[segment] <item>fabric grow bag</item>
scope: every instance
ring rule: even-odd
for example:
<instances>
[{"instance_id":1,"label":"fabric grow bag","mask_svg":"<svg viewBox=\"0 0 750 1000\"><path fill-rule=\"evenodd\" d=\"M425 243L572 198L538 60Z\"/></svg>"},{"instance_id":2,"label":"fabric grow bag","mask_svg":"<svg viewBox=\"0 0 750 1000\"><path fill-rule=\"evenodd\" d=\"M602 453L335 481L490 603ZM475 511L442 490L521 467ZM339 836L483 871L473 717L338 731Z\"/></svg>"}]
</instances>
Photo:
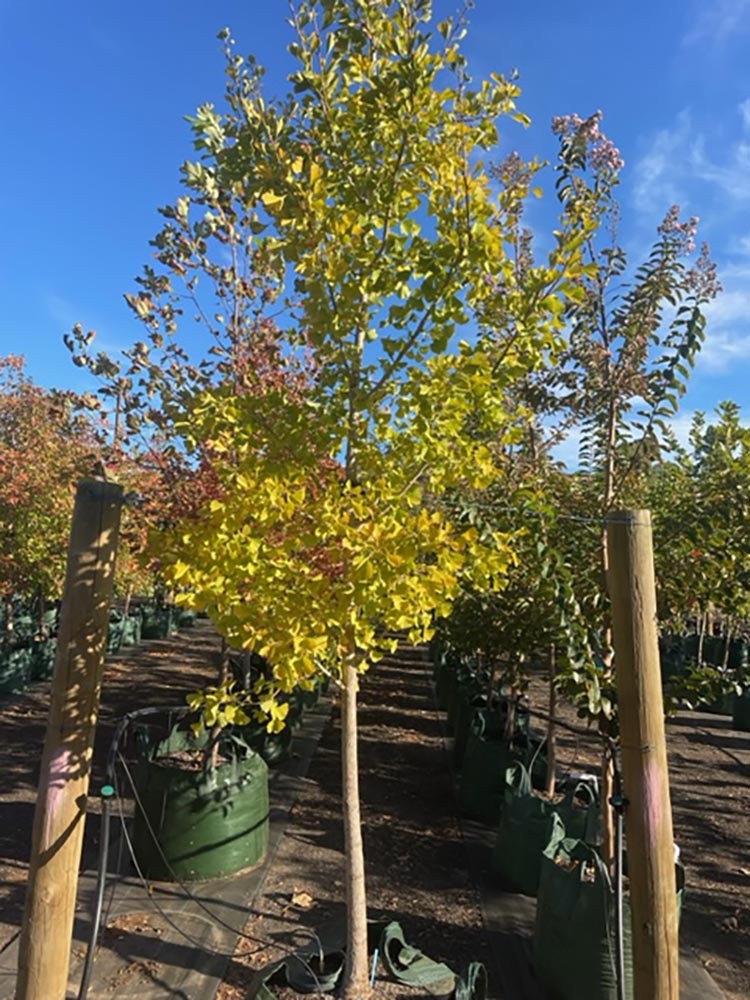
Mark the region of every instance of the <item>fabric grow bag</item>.
<instances>
[{"instance_id":1,"label":"fabric grow bag","mask_svg":"<svg viewBox=\"0 0 750 1000\"><path fill-rule=\"evenodd\" d=\"M106 648L106 654L111 655L118 653L122 645L123 631L123 617L114 611L110 616L107 635Z\"/></svg>"},{"instance_id":2,"label":"fabric grow bag","mask_svg":"<svg viewBox=\"0 0 750 1000\"><path fill-rule=\"evenodd\" d=\"M18 693L24 690L30 682L33 656L31 646L18 646L14 648L6 646L3 650L0 646L0 695Z\"/></svg>"},{"instance_id":3,"label":"fabric grow bag","mask_svg":"<svg viewBox=\"0 0 750 1000\"><path fill-rule=\"evenodd\" d=\"M133 826L133 846L139 866L147 878L166 881L177 879L189 881L221 877L255 865L262 859L267 849L269 824L268 769L264 759L252 752L243 757L237 756L213 770L188 771L159 758L163 753L196 745L185 733L177 731L156 747L155 759L142 760L136 769L135 783L138 796Z\"/></svg>"},{"instance_id":4,"label":"fabric grow bag","mask_svg":"<svg viewBox=\"0 0 750 1000\"><path fill-rule=\"evenodd\" d=\"M517 713L518 723L512 746L507 745L505 735L508 702L502 702L497 708L475 712L463 758L459 789L459 803L464 814L488 825L496 825L499 821L505 797L507 771L515 761L522 761L533 768L533 783L542 787L546 777L547 759L539 750L539 744L530 739L525 730L528 725L528 714Z\"/></svg>"},{"instance_id":5,"label":"fabric grow bag","mask_svg":"<svg viewBox=\"0 0 750 1000\"><path fill-rule=\"evenodd\" d=\"M178 629L195 627L196 616L196 612L187 608L181 608L175 611L176 625Z\"/></svg>"},{"instance_id":6,"label":"fabric grow bag","mask_svg":"<svg viewBox=\"0 0 750 1000\"><path fill-rule=\"evenodd\" d=\"M141 636L143 640L165 639L174 631L173 618L173 608L169 606L160 607L148 606L142 609L142 619Z\"/></svg>"},{"instance_id":7,"label":"fabric grow bag","mask_svg":"<svg viewBox=\"0 0 750 1000\"><path fill-rule=\"evenodd\" d=\"M580 782L570 787L561 800L555 802L533 794L531 777L526 767L518 763L508 769L504 804L497 837L492 856L492 868L505 887L520 893L533 896L538 892L544 851L549 843L555 815L561 819L571 836L590 844L598 837L598 807L596 797L590 785Z\"/></svg>"},{"instance_id":8,"label":"fabric grow bag","mask_svg":"<svg viewBox=\"0 0 750 1000\"><path fill-rule=\"evenodd\" d=\"M463 813L488 825L495 825L499 820L505 795L506 773L512 762L511 752L505 741L503 718L497 712L479 711L475 715L464 755L459 788L459 803Z\"/></svg>"},{"instance_id":9,"label":"fabric grow bag","mask_svg":"<svg viewBox=\"0 0 750 1000\"><path fill-rule=\"evenodd\" d=\"M45 680L50 678L54 672L57 644L57 638L49 638L33 642L30 669L31 680Z\"/></svg>"},{"instance_id":10,"label":"fabric grow bag","mask_svg":"<svg viewBox=\"0 0 750 1000\"><path fill-rule=\"evenodd\" d=\"M123 618L122 625L121 646L127 646L138 645L141 640L141 618L140 613L136 614L130 614Z\"/></svg>"},{"instance_id":11,"label":"fabric grow bag","mask_svg":"<svg viewBox=\"0 0 750 1000\"><path fill-rule=\"evenodd\" d=\"M566 837L565 827L559 817L554 817L551 836L543 855L533 946L534 965L539 978L557 1000L617 1000L615 921L615 894L606 868L596 850L578 839ZM627 894L625 894L623 912L623 939L626 1000L633 1000L632 918ZM675 864L678 919L684 888L684 870L680 864ZM584 877L584 864L594 875L592 881Z\"/></svg>"},{"instance_id":12,"label":"fabric grow bag","mask_svg":"<svg viewBox=\"0 0 750 1000\"><path fill-rule=\"evenodd\" d=\"M733 729L744 732L750 732L750 688L745 688L742 693L735 696L732 724Z\"/></svg>"}]
</instances>

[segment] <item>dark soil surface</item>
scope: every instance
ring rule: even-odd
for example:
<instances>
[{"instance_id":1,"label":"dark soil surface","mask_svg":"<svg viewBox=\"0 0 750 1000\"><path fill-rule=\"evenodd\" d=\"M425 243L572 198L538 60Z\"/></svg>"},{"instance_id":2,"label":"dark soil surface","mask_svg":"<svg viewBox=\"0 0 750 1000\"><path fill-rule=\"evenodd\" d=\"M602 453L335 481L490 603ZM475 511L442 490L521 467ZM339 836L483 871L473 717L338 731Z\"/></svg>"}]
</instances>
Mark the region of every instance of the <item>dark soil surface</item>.
<instances>
[{"instance_id":1,"label":"dark soil surface","mask_svg":"<svg viewBox=\"0 0 750 1000\"><path fill-rule=\"evenodd\" d=\"M360 695L360 777L370 919L400 922L407 942L459 973L470 961L490 962L477 893L468 873L468 860L456 814L453 787L423 654L418 650L402 650L396 658L385 659L364 681ZM325 935L325 929L343 920L343 837L341 827L339 716L336 706L316 753L304 789L297 802L247 933L261 940L242 940L215 1000L244 1000L254 969L285 956L282 948L298 947L310 941L310 928ZM420 991L387 982L381 964L375 983L375 996L425 995ZM286 990L273 989L283 1000Z\"/></svg>"},{"instance_id":2,"label":"dark soil surface","mask_svg":"<svg viewBox=\"0 0 750 1000\"><path fill-rule=\"evenodd\" d=\"M452 780L421 652L403 652L399 659L382 662L364 682L361 695L360 762L370 915L378 919L398 918L409 942L457 971L472 959L492 963L457 817ZM685 712L670 722L668 730L675 829L688 877L680 938L693 949L730 1000L749 1000L750 984L750 734L733 732L728 718ZM251 919L216 1000L244 1000L252 971L310 940L310 929L334 925L342 917L343 879L337 708L333 713ZM0 701L0 948L17 933L21 920L36 783L48 708L49 686L41 683L24 696ZM115 718L139 706L183 704L186 693L216 678L220 644L206 622L166 642L151 642L108 663L91 789L97 790ZM561 734L560 765L575 770L597 770L597 739ZM84 864L91 864L98 831L98 800L90 799ZM383 981L380 966L375 993L386 998L410 993ZM546 692L542 680L531 683L532 705L546 706Z\"/></svg>"}]
</instances>

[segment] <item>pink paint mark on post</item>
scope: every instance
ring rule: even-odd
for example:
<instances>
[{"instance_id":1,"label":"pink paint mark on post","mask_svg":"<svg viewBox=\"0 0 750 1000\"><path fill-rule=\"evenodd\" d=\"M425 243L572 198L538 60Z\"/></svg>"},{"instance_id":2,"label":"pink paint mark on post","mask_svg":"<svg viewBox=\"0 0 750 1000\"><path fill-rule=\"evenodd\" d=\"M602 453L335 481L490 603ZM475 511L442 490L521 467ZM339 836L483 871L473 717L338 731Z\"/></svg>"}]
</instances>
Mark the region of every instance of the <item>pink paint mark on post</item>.
<instances>
[{"instance_id":1,"label":"pink paint mark on post","mask_svg":"<svg viewBox=\"0 0 750 1000\"><path fill-rule=\"evenodd\" d=\"M69 776L70 766L73 755L69 749L59 748L51 761L50 774L46 795L45 808L45 821L41 847L42 851L48 850L52 845L52 833L54 821L62 804L65 784Z\"/></svg>"},{"instance_id":2,"label":"pink paint mark on post","mask_svg":"<svg viewBox=\"0 0 750 1000\"><path fill-rule=\"evenodd\" d=\"M655 761L651 760L646 763L643 790L644 803L649 839L649 847L651 851L655 850L659 829L663 818L662 814L661 799L662 774L659 766Z\"/></svg>"}]
</instances>

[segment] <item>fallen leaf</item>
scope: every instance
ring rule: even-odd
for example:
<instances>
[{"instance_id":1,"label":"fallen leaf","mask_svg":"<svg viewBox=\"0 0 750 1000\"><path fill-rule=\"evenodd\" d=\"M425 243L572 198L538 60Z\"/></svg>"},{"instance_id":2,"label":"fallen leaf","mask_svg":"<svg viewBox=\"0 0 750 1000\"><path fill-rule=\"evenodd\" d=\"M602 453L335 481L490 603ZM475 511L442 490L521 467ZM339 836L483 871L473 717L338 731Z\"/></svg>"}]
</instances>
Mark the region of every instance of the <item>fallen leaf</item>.
<instances>
[{"instance_id":1,"label":"fallen leaf","mask_svg":"<svg viewBox=\"0 0 750 1000\"><path fill-rule=\"evenodd\" d=\"M307 891L301 890L303 891L295 891L292 893L291 900L292 905L299 907L303 909L308 909L312 907L314 903L313 897Z\"/></svg>"}]
</instances>

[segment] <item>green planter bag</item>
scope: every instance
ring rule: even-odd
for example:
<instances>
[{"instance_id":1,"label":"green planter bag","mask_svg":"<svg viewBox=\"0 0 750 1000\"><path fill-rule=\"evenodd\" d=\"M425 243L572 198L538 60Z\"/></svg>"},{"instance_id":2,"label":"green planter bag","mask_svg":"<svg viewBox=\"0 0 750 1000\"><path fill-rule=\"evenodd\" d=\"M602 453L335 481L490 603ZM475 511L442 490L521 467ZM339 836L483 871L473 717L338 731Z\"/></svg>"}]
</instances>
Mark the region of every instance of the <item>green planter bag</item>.
<instances>
[{"instance_id":1,"label":"green planter bag","mask_svg":"<svg viewBox=\"0 0 750 1000\"><path fill-rule=\"evenodd\" d=\"M22 692L28 685L31 679L33 656L32 648L28 646L19 646L14 648L0 649L0 695Z\"/></svg>"},{"instance_id":2,"label":"green planter bag","mask_svg":"<svg viewBox=\"0 0 750 1000\"><path fill-rule=\"evenodd\" d=\"M190 628L195 626L196 616L196 612L190 609L182 608L176 611L176 625L179 629L186 628Z\"/></svg>"},{"instance_id":3,"label":"green planter bag","mask_svg":"<svg viewBox=\"0 0 750 1000\"><path fill-rule=\"evenodd\" d=\"M455 654L450 651L443 651L436 654L434 674L435 694L438 708L443 711L447 711L452 698L458 666L458 660Z\"/></svg>"},{"instance_id":4,"label":"green planter bag","mask_svg":"<svg viewBox=\"0 0 750 1000\"><path fill-rule=\"evenodd\" d=\"M135 781L138 798L133 825L133 846L140 869L147 878L158 880L203 880L225 876L254 865L264 857L268 842L269 820L268 769L263 759L253 752L236 757L212 770L187 770L161 758L165 753L193 748L197 745L185 732L175 731L164 741L155 746L148 759L142 760L136 770Z\"/></svg>"},{"instance_id":5,"label":"green planter bag","mask_svg":"<svg viewBox=\"0 0 750 1000\"><path fill-rule=\"evenodd\" d=\"M750 732L750 688L745 688L742 693L735 696L732 727L736 730L744 732Z\"/></svg>"},{"instance_id":6,"label":"green planter bag","mask_svg":"<svg viewBox=\"0 0 750 1000\"><path fill-rule=\"evenodd\" d=\"M615 894L606 868L596 850L579 839L567 837L564 825L559 817L554 817L551 836L543 855L533 946L534 965L539 978L557 1000L617 1000L615 920ZM626 893L623 912L624 928L625 1000L632 1000L632 921L628 898ZM676 890L679 916L684 885L684 868L676 864Z\"/></svg>"},{"instance_id":7,"label":"green planter bag","mask_svg":"<svg viewBox=\"0 0 750 1000\"><path fill-rule=\"evenodd\" d=\"M459 804L464 814L488 825L495 825L499 821L505 794L507 770L513 759L504 737L504 720L498 712L478 711L475 715L464 755L459 788Z\"/></svg>"},{"instance_id":8,"label":"green planter bag","mask_svg":"<svg viewBox=\"0 0 750 1000\"><path fill-rule=\"evenodd\" d=\"M175 629L173 619L173 608L169 606L148 606L143 609L141 636L143 640L160 639L166 639Z\"/></svg>"},{"instance_id":9,"label":"green planter bag","mask_svg":"<svg viewBox=\"0 0 750 1000\"><path fill-rule=\"evenodd\" d=\"M123 619L122 627L121 646L128 646L139 645L141 640L141 618L140 613L136 614L130 614Z\"/></svg>"},{"instance_id":10,"label":"green planter bag","mask_svg":"<svg viewBox=\"0 0 750 1000\"><path fill-rule=\"evenodd\" d=\"M477 713L490 711L494 707L489 704L487 694L479 690L474 683L470 686L465 686L459 693L459 703L455 718L453 752L453 763L458 767L462 766L465 752L467 747L475 718Z\"/></svg>"},{"instance_id":11,"label":"green planter bag","mask_svg":"<svg viewBox=\"0 0 750 1000\"><path fill-rule=\"evenodd\" d=\"M572 835L586 842L596 840L598 823L598 808L595 795L590 786L582 782L572 786L560 801L554 802L533 794L530 773L523 764L516 763L507 771L505 798L497 838L492 857L492 868L506 888L532 897L538 893L543 853L549 842L555 816L561 819Z\"/></svg>"},{"instance_id":12,"label":"green planter bag","mask_svg":"<svg viewBox=\"0 0 750 1000\"><path fill-rule=\"evenodd\" d=\"M50 678L54 672L57 644L57 638L47 638L49 639L37 640L32 644L31 675L31 680L45 680Z\"/></svg>"},{"instance_id":13,"label":"green planter bag","mask_svg":"<svg viewBox=\"0 0 750 1000\"><path fill-rule=\"evenodd\" d=\"M113 612L110 617L107 636L106 652L109 656L118 653L122 645L123 633L123 618L119 613Z\"/></svg>"}]
</instances>

